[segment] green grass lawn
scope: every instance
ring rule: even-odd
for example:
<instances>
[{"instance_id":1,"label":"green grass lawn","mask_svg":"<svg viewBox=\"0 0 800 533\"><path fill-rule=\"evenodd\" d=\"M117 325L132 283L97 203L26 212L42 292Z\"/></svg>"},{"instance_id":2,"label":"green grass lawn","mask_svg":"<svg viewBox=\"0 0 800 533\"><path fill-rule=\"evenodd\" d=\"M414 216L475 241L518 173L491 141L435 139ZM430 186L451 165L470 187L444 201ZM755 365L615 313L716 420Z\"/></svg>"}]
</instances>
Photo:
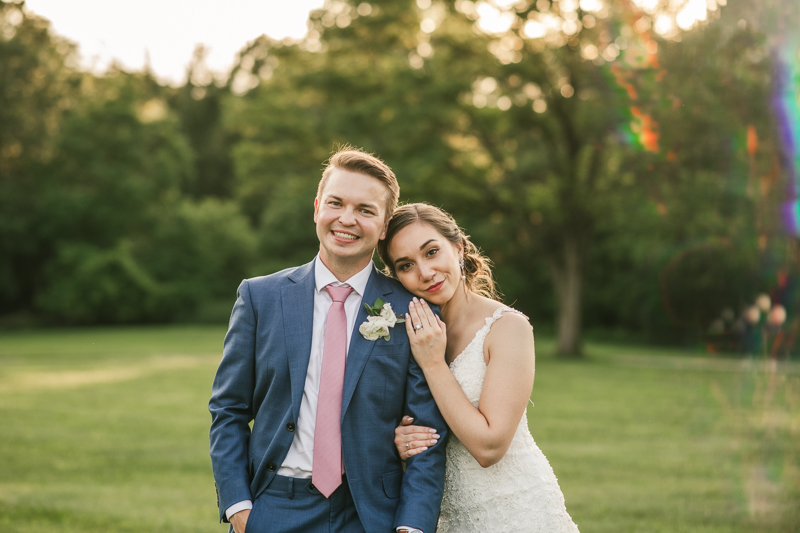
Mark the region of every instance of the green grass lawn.
<instances>
[{"instance_id":1,"label":"green grass lawn","mask_svg":"<svg viewBox=\"0 0 800 533\"><path fill-rule=\"evenodd\" d=\"M575 362L555 360L549 339L537 339L537 373L529 419L534 438L550 460L563 488L568 509L582 532L787 532L800 530L800 372L793 366L779 366L775 372L757 362L748 366L738 360L698 358L676 351L590 343L587 360ZM218 523L207 441L210 418L206 406L222 343L224 328L183 326L14 332L0 334L0 532L224 532L226 527Z\"/></svg>"}]
</instances>

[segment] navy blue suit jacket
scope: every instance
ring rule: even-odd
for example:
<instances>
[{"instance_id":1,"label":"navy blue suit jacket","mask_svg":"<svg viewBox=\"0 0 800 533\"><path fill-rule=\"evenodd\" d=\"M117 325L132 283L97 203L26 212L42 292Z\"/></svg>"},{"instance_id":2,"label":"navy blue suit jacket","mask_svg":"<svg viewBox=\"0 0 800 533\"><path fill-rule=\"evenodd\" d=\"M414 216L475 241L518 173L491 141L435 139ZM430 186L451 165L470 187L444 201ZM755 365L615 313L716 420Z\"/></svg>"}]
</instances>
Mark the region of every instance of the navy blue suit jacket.
<instances>
[{"instance_id":1,"label":"navy blue suit jacket","mask_svg":"<svg viewBox=\"0 0 800 533\"><path fill-rule=\"evenodd\" d=\"M311 348L315 279L314 262L240 283L209 405L211 414L210 451L217 490L220 519L226 522L225 509L241 500L255 500L268 486L288 452L294 436ZM391 340L367 341L357 330L367 315L362 304L351 336L345 372L341 424L344 467L359 517L366 531L386 533L401 525L416 527L427 533L435 532L443 491L447 429L428 388L422 372L413 359L403 323L391 329ZM436 428L442 437L437 445L409 460L405 472L394 444L394 430L405 413L415 418L415 423ZM412 295L398 283L373 268L362 301L371 305L379 298L391 303L395 312L405 314Z\"/></svg>"}]
</instances>

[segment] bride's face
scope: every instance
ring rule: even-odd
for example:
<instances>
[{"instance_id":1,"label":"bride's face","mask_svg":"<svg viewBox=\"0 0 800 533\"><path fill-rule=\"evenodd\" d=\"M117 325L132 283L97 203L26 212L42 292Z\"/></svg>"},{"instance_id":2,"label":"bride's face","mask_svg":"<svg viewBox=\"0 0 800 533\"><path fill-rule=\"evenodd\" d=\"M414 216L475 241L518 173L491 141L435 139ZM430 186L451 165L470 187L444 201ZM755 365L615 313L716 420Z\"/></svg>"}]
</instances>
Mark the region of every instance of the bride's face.
<instances>
[{"instance_id":1,"label":"bride's face","mask_svg":"<svg viewBox=\"0 0 800 533\"><path fill-rule=\"evenodd\" d=\"M460 260L461 249L455 246L430 225L422 222L415 222L399 231L394 237L388 247L388 255L394 263L394 269L399 280L405 288L418 297L440 306L450 300L462 281L461 279Z\"/></svg>"}]
</instances>

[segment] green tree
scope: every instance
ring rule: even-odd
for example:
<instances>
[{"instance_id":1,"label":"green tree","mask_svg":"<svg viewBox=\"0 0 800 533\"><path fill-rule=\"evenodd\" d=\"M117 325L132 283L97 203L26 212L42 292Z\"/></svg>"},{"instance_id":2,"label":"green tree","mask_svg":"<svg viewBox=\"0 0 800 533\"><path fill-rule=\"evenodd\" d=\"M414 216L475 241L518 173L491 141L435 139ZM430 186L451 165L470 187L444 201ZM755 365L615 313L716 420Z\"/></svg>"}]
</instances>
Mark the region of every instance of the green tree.
<instances>
[{"instance_id":1,"label":"green tree","mask_svg":"<svg viewBox=\"0 0 800 533\"><path fill-rule=\"evenodd\" d=\"M409 60L409 50L416 48L420 17L417 9L407 2L388 1L357 6L335 1L311 15L309 37L300 44L287 44L261 37L243 50L229 82L234 95L227 101L227 127L238 140L233 150L236 173L236 196L262 236L260 272L270 271L309 259L318 246L312 227L313 197L324 161L339 144L350 143L376 153L390 164L400 178L403 198L439 202L461 191L479 198L480 193L464 185L450 158L454 152L447 138L463 114L458 111L457 98L465 83L449 78L453 72L415 68Z\"/></svg>"},{"instance_id":2,"label":"green tree","mask_svg":"<svg viewBox=\"0 0 800 533\"><path fill-rule=\"evenodd\" d=\"M756 36L714 27L680 34L685 17L664 7L642 8L622 3L570 2L505 3L496 15L509 18L504 28L487 31L477 11L488 4L388 0L370 3L329 2L311 17L309 37L294 45L261 38L245 48L229 82L233 95L227 100L227 127L235 138L236 195L250 219L261 228L261 269L271 271L305 259L317 248L310 226L311 198L323 160L337 143L350 142L376 152L391 164L401 180L403 198L441 204L475 235L494 259L505 290L525 310L549 309L547 286L554 286L560 351L566 355L579 354L587 279L592 281L592 319L595 325L665 328L658 274L678 248L698 239L723 240L747 234L753 201L741 192L743 150L730 141L753 124L766 133L770 125L762 119L770 64ZM738 256L752 258L752 239L736 246Z\"/></svg>"},{"instance_id":3,"label":"green tree","mask_svg":"<svg viewBox=\"0 0 800 533\"><path fill-rule=\"evenodd\" d=\"M23 3L0 2L0 175L0 315L34 313L60 323L149 322L204 317L219 319L224 313L215 302L224 299L228 309L231 289L249 270L255 244L254 233L234 200L216 197L230 196L230 176L224 173L229 150L226 139L212 135L220 120L218 105L222 92L199 96L191 84L180 91L159 85L150 72L131 74L114 67L101 77L76 71L73 45L53 34L47 21L25 11ZM211 93L213 84L207 80L203 90ZM192 68L200 69L200 57Z\"/></svg>"},{"instance_id":4,"label":"green tree","mask_svg":"<svg viewBox=\"0 0 800 533\"><path fill-rule=\"evenodd\" d=\"M46 20L26 13L22 2L0 2L0 314L22 311L29 307L30 296L40 280L42 259L48 254L49 240L40 223L45 214L41 195L46 179L45 165L52 155L54 140L58 132L63 111L75 105L80 75L67 66L74 58L74 45L53 35Z\"/></svg>"},{"instance_id":5,"label":"green tree","mask_svg":"<svg viewBox=\"0 0 800 533\"><path fill-rule=\"evenodd\" d=\"M465 169L470 163L485 175L484 204L493 210L488 231L504 231L513 238L494 241L505 262L511 260L519 273L543 260L549 265L555 291L559 353L580 355L586 275L598 267L587 264L587 258L599 259L603 239L616 239L630 231L652 241L658 233L673 241L703 234L709 238L735 234L747 214L731 206L753 207L748 199L728 194L738 180L729 174L732 152L728 140L764 110L769 62L760 43L733 31L722 34L718 27L688 31L699 23L699 15L678 5L649 2L540 1L532 2L453 2L453 14L474 21L486 49L463 59L477 68L471 90L463 99L469 117L460 148ZM673 231L642 234L637 228L652 225L652 214L664 209L666 198L675 199ZM698 211L681 211L681 199L689 192L697 194ZM423 1L425 17L434 19L441 4ZM742 54L754 54L759 60L742 63ZM442 45L436 43L438 29L430 36L437 54ZM683 111L682 102L692 103L690 114ZM650 213L634 208L638 205L651 205ZM610 217L624 224L612 227Z\"/></svg>"},{"instance_id":6,"label":"green tree","mask_svg":"<svg viewBox=\"0 0 800 533\"><path fill-rule=\"evenodd\" d=\"M193 179L193 153L165 99L170 90L154 84L150 75L115 72L104 78L93 79L84 88L84 102L66 115L50 167L45 197L51 233L56 236L54 257L45 263L44 284L36 296L37 307L59 321L76 323L161 321L192 317L196 310L230 294L230 287L238 282L247 270L253 244L252 232L236 204L228 200L207 199L198 202L182 194Z\"/></svg>"},{"instance_id":7,"label":"green tree","mask_svg":"<svg viewBox=\"0 0 800 533\"><path fill-rule=\"evenodd\" d=\"M229 85L218 86L218 81L205 63L206 49L202 46L198 46L188 68L186 84L168 97L169 104L175 111L180 122L182 132L187 139L194 154L194 169L191 180L183 185L183 192L194 198L216 197L221 198L230 198L233 194L234 181L233 177L232 148L235 139L223 126L223 102L230 93Z\"/></svg>"}]
</instances>

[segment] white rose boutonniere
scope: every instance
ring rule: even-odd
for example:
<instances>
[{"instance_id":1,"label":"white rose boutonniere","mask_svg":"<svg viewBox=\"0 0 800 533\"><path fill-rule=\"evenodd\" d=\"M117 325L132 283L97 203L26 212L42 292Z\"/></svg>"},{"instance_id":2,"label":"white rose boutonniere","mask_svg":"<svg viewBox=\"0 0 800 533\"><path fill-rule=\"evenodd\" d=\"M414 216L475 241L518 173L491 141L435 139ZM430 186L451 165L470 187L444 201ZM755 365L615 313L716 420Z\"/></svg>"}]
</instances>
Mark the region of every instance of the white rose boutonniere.
<instances>
[{"instance_id":1,"label":"white rose boutonniere","mask_svg":"<svg viewBox=\"0 0 800 533\"><path fill-rule=\"evenodd\" d=\"M368 340L374 341L382 337L388 340L389 338L389 325L381 316L369 316L366 322L362 323L359 328L360 333Z\"/></svg>"},{"instance_id":2,"label":"white rose boutonniere","mask_svg":"<svg viewBox=\"0 0 800 533\"><path fill-rule=\"evenodd\" d=\"M382 338L386 341L390 341L390 328L392 328L398 323L403 323L405 320L394 313L390 303L384 301L378 297L373 306L364 303L368 315L367 320L359 326L359 331L367 340L374 341Z\"/></svg>"}]
</instances>

